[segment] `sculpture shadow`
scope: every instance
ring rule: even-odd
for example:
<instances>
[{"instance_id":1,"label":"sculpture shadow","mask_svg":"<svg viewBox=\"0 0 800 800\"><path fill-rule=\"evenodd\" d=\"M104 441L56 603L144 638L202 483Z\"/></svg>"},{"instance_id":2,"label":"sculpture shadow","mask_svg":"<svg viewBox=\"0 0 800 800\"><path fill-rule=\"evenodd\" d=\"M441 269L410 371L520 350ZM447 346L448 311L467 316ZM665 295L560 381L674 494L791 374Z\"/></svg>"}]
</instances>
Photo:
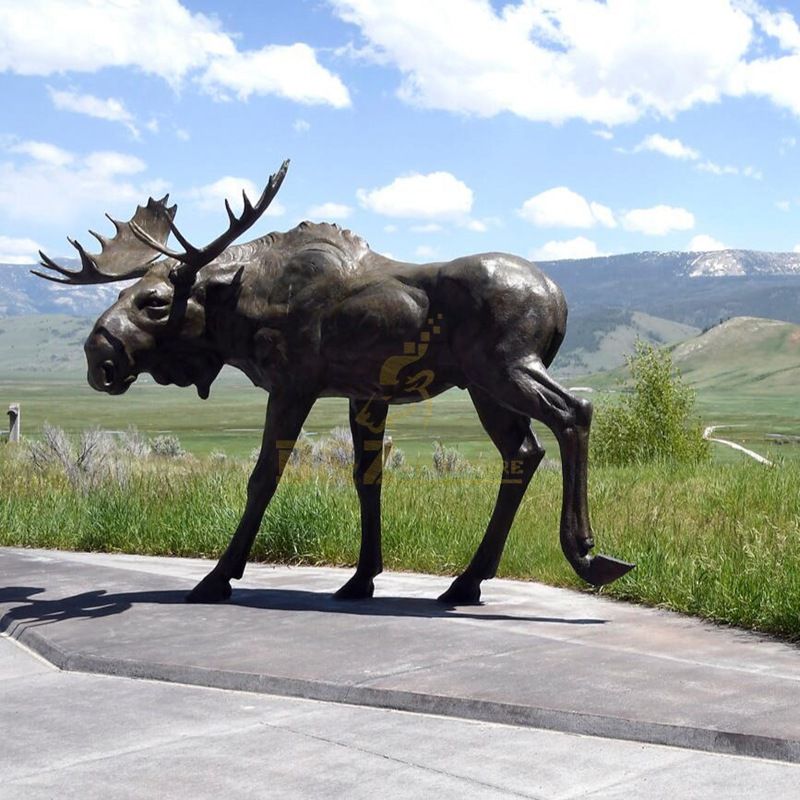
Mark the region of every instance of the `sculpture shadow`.
<instances>
[{"instance_id":1,"label":"sculpture shadow","mask_svg":"<svg viewBox=\"0 0 800 800\"><path fill-rule=\"evenodd\" d=\"M275 611L315 612L369 616L470 619L482 621L502 621L578 625L604 625L608 620L597 618L570 618L466 611L463 607L452 607L428 598L388 596L359 601L336 600L330 593L291 589L263 589L237 588L227 605ZM154 604L185 606L186 590L161 590L108 593L103 588L70 596L48 600L34 597L45 591L42 587L0 587L0 604L16 604L0 618L0 631L7 631L17 623L26 623L26 627L48 624L73 619L94 619L123 613L138 605Z\"/></svg>"}]
</instances>

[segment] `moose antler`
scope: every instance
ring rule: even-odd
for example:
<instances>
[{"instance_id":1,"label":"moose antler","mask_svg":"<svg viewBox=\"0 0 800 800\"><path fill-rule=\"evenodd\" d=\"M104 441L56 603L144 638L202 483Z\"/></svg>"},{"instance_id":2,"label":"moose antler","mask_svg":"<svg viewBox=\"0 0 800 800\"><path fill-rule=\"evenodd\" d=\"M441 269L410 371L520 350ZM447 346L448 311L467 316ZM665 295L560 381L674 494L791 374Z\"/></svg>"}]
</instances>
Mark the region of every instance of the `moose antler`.
<instances>
[{"instance_id":1,"label":"moose antler","mask_svg":"<svg viewBox=\"0 0 800 800\"><path fill-rule=\"evenodd\" d=\"M116 229L114 237L109 239L93 231L89 232L101 243L101 252L97 254L88 253L78 241L67 239L78 252L81 260L81 269L77 271L65 269L57 264L40 250L41 266L65 276L61 278L34 270L33 274L45 279L62 284L81 285L113 282L141 277L161 254L161 249L168 239L178 206L167 207L168 195L160 200L149 199L145 207L139 206L129 223L118 221L106 214ZM134 224L139 230L147 232L148 242L143 241L131 231Z\"/></svg>"},{"instance_id":2,"label":"moose antler","mask_svg":"<svg viewBox=\"0 0 800 800\"><path fill-rule=\"evenodd\" d=\"M288 169L289 158L282 163L278 171L270 177L268 183L254 206L243 189L243 210L239 218L234 214L227 199L224 203L229 220L228 230L203 248L196 248L183 236L172 220L169 221L170 230L184 249L182 253L169 249L134 220L129 223L130 230L142 243L164 255L181 262L170 271L170 279L177 285L191 285L200 269L215 259L231 244L257 221L266 210L278 192Z\"/></svg>"}]
</instances>

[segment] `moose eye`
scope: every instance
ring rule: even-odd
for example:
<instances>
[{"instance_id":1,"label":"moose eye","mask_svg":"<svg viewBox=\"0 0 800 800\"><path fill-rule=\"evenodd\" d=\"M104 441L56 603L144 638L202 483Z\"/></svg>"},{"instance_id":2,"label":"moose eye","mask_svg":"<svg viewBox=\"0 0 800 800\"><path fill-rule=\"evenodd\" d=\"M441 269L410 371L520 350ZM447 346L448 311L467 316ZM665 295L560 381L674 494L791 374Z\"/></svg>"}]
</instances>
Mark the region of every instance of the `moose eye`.
<instances>
[{"instance_id":1,"label":"moose eye","mask_svg":"<svg viewBox=\"0 0 800 800\"><path fill-rule=\"evenodd\" d=\"M169 300L154 294L146 296L140 301L140 307L151 309L159 309L167 307L169 304Z\"/></svg>"},{"instance_id":2,"label":"moose eye","mask_svg":"<svg viewBox=\"0 0 800 800\"><path fill-rule=\"evenodd\" d=\"M155 294L151 294L141 299L139 305L149 317L157 319L163 318L168 312L170 304L169 300Z\"/></svg>"}]
</instances>

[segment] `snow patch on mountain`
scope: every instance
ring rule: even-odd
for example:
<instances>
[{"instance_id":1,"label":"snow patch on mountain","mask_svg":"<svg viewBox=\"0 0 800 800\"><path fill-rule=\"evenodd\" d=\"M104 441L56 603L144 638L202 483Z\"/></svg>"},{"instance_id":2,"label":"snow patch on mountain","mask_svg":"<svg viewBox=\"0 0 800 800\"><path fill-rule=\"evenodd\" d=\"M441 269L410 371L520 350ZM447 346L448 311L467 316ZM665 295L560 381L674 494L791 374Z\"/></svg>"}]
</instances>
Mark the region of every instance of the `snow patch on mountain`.
<instances>
[{"instance_id":1,"label":"snow patch on mountain","mask_svg":"<svg viewBox=\"0 0 800 800\"><path fill-rule=\"evenodd\" d=\"M777 253L743 250L724 250L696 254L685 274L689 277L714 277L768 275L800 275L800 253Z\"/></svg>"}]
</instances>

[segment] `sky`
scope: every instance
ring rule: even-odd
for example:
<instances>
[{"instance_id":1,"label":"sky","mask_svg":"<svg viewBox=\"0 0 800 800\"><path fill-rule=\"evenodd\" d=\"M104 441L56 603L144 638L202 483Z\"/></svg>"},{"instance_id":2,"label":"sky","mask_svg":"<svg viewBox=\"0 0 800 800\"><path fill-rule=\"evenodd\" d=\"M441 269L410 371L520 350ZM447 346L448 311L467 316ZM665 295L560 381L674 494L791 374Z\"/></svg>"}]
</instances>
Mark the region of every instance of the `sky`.
<instances>
[{"instance_id":1,"label":"sky","mask_svg":"<svg viewBox=\"0 0 800 800\"><path fill-rule=\"evenodd\" d=\"M0 0L0 263L33 263L40 248L55 257L74 255L66 235L93 247L86 229L113 232L103 213L126 221L146 198L170 193L181 231L199 246L217 236L227 224L223 203L227 196L236 208L242 187L255 199L272 171L291 157L289 174L267 214L243 239L291 228L303 219L336 222L361 234L377 251L408 261L444 260L476 252L507 251L539 261L651 250L712 250L726 247L800 252L800 4L730 0L261 0Z\"/></svg>"}]
</instances>

